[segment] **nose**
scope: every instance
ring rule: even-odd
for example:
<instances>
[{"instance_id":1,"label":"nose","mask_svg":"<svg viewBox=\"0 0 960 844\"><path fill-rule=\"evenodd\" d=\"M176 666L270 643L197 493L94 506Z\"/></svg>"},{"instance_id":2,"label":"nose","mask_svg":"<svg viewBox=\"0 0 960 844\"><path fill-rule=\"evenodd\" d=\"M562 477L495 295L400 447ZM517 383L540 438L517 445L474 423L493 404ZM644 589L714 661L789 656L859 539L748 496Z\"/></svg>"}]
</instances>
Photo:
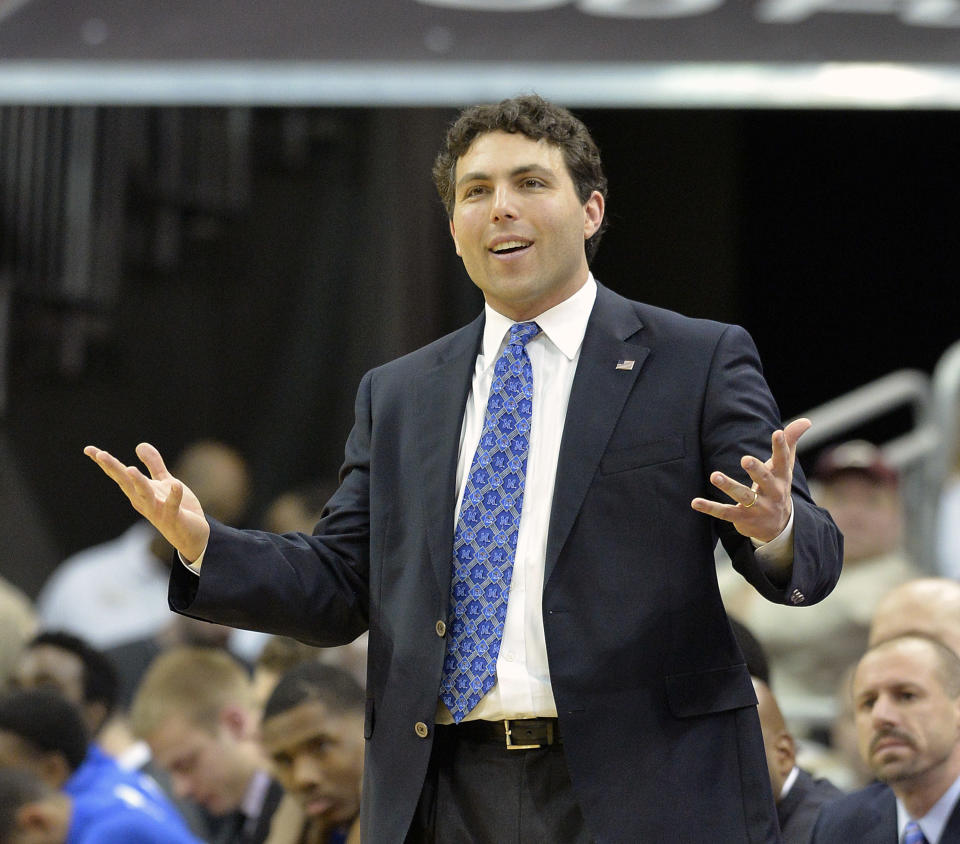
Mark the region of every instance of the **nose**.
<instances>
[{"instance_id":1,"label":"nose","mask_svg":"<svg viewBox=\"0 0 960 844\"><path fill-rule=\"evenodd\" d=\"M874 726L879 727L895 724L898 720L897 711L889 695L883 694L878 697L873 706L871 713Z\"/></svg>"},{"instance_id":2,"label":"nose","mask_svg":"<svg viewBox=\"0 0 960 844\"><path fill-rule=\"evenodd\" d=\"M173 773L170 776L174 794L180 799L187 799L191 798L192 785L189 779L181 774Z\"/></svg>"},{"instance_id":3,"label":"nose","mask_svg":"<svg viewBox=\"0 0 960 844\"><path fill-rule=\"evenodd\" d=\"M493 201L491 207L491 217L493 222L500 222L504 220L511 220L516 218L517 214L516 204L512 192L508 186L502 185L496 187L493 193Z\"/></svg>"},{"instance_id":4,"label":"nose","mask_svg":"<svg viewBox=\"0 0 960 844\"><path fill-rule=\"evenodd\" d=\"M320 783L322 778L320 768L316 761L308 754L304 753L295 756L292 762L290 775L294 787L298 789L308 789L314 787Z\"/></svg>"}]
</instances>

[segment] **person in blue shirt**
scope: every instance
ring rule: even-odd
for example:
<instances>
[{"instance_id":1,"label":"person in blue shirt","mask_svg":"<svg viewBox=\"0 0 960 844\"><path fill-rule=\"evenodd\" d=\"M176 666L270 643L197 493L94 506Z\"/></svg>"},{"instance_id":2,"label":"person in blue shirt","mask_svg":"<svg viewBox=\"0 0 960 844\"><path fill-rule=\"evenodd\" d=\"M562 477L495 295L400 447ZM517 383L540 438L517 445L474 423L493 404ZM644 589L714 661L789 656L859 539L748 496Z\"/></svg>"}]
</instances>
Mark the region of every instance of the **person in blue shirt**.
<instances>
[{"instance_id":1,"label":"person in blue shirt","mask_svg":"<svg viewBox=\"0 0 960 844\"><path fill-rule=\"evenodd\" d=\"M182 830L188 842L196 840L187 831L186 825L172 805L150 780L135 772L125 771L110 757L90 742L79 710L51 688L14 691L0 699L0 767L22 768L30 771L52 789L60 789L77 804L78 818L91 814L99 819L104 813L115 814L124 806L134 807L170 827Z\"/></svg>"},{"instance_id":2,"label":"person in blue shirt","mask_svg":"<svg viewBox=\"0 0 960 844\"><path fill-rule=\"evenodd\" d=\"M76 797L54 790L33 772L25 768L0 767L0 840L9 844L159 844L199 844L184 827L159 811L134 790L119 785L113 792L97 791Z\"/></svg>"}]
</instances>

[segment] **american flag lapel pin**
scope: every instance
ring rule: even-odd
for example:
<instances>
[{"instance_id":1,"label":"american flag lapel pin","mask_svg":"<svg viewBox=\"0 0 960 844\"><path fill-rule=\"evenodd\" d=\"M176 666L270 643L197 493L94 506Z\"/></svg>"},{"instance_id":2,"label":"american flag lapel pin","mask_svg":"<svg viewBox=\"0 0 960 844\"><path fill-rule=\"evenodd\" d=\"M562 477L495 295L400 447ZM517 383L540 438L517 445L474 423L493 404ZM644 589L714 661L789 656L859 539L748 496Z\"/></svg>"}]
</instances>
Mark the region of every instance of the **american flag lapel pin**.
<instances>
[{"instance_id":1,"label":"american flag lapel pin","mask_svg":"<svg viewBox=\"0 0 960 844\"><path fill-rule=\"evenodd\" d=\"M617 362L616 366L616 370L624 370L628 371L633 369L635 362L634 360L624 360L622 359Z\"/></svg>"}]
</instances>

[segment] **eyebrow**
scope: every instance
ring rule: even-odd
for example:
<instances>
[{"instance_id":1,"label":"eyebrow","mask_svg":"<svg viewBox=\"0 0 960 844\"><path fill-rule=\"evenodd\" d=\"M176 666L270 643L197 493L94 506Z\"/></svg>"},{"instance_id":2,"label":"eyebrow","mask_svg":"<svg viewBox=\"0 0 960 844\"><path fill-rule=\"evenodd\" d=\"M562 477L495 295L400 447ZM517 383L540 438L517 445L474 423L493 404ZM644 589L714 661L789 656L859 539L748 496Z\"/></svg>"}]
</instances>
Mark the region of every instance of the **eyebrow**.
<instances>
[{"instance_id":1,"label":"eyebrow","mask_svg":"<svg viewBox=\"0 0 960 844\"><path fill-rule=\"evenodd\" d=\"M553 175L554 171L552 169L539 164L528 164L516 167L511 170L509 176L514 177L527 173L537 172L545 174ZM457 188L468 182L489 180L491 177L488 173L481 171L473 171L462 176L457 183Z\"/></svg>"}]
</instances>

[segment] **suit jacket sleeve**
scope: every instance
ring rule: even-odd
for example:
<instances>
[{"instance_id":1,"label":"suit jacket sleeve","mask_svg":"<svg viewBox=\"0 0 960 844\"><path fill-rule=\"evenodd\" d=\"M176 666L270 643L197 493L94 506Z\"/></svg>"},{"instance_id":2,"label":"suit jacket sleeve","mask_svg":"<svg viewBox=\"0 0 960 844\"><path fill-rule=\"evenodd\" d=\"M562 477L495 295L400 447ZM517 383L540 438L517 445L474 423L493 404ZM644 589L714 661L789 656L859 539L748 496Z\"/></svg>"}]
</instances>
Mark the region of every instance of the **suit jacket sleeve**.
<instances>
[{"instance_id":1,"label":"suit jacket sleeve","mask_svg":"<svg viewBox=\"0 0 960 844\"><path fill-rule=\"evenodd\" d=\"M769 434L779 426L779 411L764 378L756 347L747 332L736 326L728 326L716 347L704 403L701 446L706 470L719 469L749 485L750 479L739 466L740 457L748 453L764 460L770 453L771 443L756 437L758 418L768 420ZM757 559L751 541L737 532L731 523L716 520L717 532L735 567L763 596L778 603L808 605L818 602L828 595L839 577L842 557L842 537L829 514L812 501L801 466L797 463L794 470L792 496L794 514L793 545L794 563L785 581L773 582ZM729 504L729 499L710 485L709 496Z\"/></svg>"}]
</instances>

